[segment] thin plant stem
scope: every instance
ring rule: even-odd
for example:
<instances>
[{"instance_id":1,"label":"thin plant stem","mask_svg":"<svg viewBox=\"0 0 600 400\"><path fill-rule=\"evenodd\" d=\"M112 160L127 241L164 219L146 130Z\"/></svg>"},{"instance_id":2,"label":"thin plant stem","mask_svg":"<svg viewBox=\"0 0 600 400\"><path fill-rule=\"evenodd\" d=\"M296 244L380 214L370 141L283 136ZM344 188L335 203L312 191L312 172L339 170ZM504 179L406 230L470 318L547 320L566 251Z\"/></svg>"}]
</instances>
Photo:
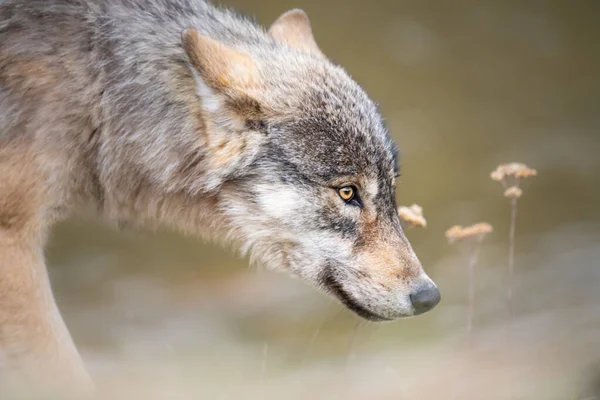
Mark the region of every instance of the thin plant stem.
<instances>
[{"instance_id":1,"label":"thin plant stem","mask_svg":"<svg viewBox=\"0 0 600 400\"><path fill-rule=\"evenodd\" d=\"M475 307L475 265L477 264L478 258L481 242L477 241L474 248L471 249L469 253L468 264L468 303L467 326L467 335L470 343L471 343L472 337L473 326Z\"/></svg>"},{"instance_id":2,"label":"thin plant stem","mask_svg":"<svg viewBox=\"0 0 600 400\"><path fill-rule=\"evenodd\" d=\"M510 338L510 326L511 328L514 313L513 302L514 276L515 241L516 222L517 214L517 197L512 197L510 200L510 206L511 210L510 215L509 240L508 268L507 287L508 330L507 334ZM514 185L517 189L520 185L520 179L516 178ZM507 187L507 183L503 180L503 186Z\"/></svg>"},{"instance_id":3,"label":"thin plant stem","mask_svg":"<svg viewBox=\"0 0 600 400\"><path fill-rule=\"evenodd\" d=\"M364 321L357 320L354 327L348 347L346 359L346 370L348 370L351 363L355 356L354 351L354 349L358 335L359 328L363 325L364 325Z\"/></svg>"},{"instance_id":4,"label":"thin plant stem","mask_svg":"<svg viewBox=\"0 0 600 400\"><path fill-rule=\"evenodd\" d=\"M509 234L509 245L508 268L508 276L507 297L508 315L509 327L512 323L513 313L513 288L514 274L515 240L516 221L517 213L517 198L512 198L510 202L511 206L511 212Z\"/></svg>"},{"instance_id":5,"label":"thin plant stem","mask_svg":"<svg viewBox=\"0 0 600 400\"><path fill-rule=\"evenodd\" d=\"M333 319L327 312L322 316L316 330L312 335L309 343L307 348L304 353L305 354L303 362L309 362L313 348L316 343L317 339L326 323L327 322L338 317L342 312L343 308L338 308L337 314L335 312ZM327 306L331 305L332 301L333 300L329 299Z\"/></svg>"}]
</instances>

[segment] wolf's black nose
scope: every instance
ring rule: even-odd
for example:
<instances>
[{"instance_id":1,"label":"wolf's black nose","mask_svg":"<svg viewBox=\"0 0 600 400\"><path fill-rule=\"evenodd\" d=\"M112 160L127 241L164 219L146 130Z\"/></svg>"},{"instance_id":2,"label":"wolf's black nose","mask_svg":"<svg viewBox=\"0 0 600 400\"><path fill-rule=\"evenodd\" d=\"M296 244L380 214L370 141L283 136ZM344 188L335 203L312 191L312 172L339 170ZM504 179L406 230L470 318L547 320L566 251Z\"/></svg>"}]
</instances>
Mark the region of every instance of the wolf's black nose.
<instances>
[{"instance_id":1,"label":"wolf's black nose","mask_svg":"<svg viewBox=\"0 0 600 400\"><path fill-rule=\"evenodd\" d=\"M433 308L440 302L441 296L439 291L436 286L428 286L422 289L421 289L410 295L410 299L412 303L415 310L415 315L423 313Z\"/></svg>"}]
</instances>

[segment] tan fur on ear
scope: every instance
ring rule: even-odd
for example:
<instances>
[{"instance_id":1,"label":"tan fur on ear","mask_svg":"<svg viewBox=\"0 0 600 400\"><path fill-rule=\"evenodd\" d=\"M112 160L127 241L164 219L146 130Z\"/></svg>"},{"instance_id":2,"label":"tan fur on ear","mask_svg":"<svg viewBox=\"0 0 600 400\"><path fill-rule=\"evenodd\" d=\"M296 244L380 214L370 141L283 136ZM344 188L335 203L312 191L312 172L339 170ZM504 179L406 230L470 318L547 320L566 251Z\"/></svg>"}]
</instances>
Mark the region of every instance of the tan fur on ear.
<instances>
[{"instance_id":1,"label":"tan fur on ear","mask_svg":"<svg viewBox=\"0 0 600 400\"><path fill-rule=\"evenodd\" d=\"M200 34L196 29L186 29L182 34L182 42L192 64L197 70L205 82L210 86L216 89L221 90L231 89L236 90L243 90L255 86L257 82L258 72L258 68L254 62L250 57L211 38Z\"/></svg>"},{"instance_id":2,"label":"tan fur on ear","mask_svg":"<svg viewBox=\"0 0 600 400\"><path fill-rule=\"evenodd\" d=\"M313 35L309 18L303 10L299 9L293 9L282 14L271 26L268 33L278 42L287 44L292 47L304 51L322 55Z\"/></svg>"}]
</instances>

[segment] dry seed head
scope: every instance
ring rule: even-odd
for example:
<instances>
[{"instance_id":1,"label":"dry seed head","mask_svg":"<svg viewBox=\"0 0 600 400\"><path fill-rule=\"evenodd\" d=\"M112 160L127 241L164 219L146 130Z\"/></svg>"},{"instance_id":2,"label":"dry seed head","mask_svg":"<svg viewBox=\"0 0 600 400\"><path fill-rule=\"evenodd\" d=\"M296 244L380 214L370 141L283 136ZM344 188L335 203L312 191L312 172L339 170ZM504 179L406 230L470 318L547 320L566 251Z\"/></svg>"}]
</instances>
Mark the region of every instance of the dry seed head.
<instances>
[{"instance_id":1,"label":"dry seed head","mask_svg":"<svg viewBox=\"0 0 600 400\"><path fill-rule=\"evenodd\" d=\"M501 182L504 178L504 173L500 168L500 166L490 174L491 179L495 181Z\"/></svg>"},{"instance_id":2,"label":"dry seed head","mask_svg":"<svg viewBox=\"0 0 600 400\"><path fill-rule=\"evenodd\" d=\"M522 163L512 162L513 163L502 164L498 166L490 175L491 179L499 182L503 181L505 177L514 177L520 179L537 176L537 171L533 169Z\"/></svg>"},{"instance_id":3,"label":"dry seed head","mask_svg":"<svg viewBox=\"0 0 600 400\"><path fill-rule=\"evenodd\" d=\"M527 167L525 167L516 172L516 176L517 178L522 179L530 177L534 177L537 176L537 170Z\"/></svg>"},{"instance_id":4,"label":"dry seed head","mask_svg":"<svg viewBox=\"0 0 600 400\"><path fill-rule=\"evenodd\" d=\"M482 222L467 227L463 227L459 225L454 226L447 230L445 234L446 237L451 244L457 241L469 238L475 237L478 241L482 241L486 235L492 232L493 230L492 226L488 223Z\"/></svg>"},{"instance_id":5,"label":"dry seed head","mask_svg":"<svg viewBox=\"0 0 600 400\"><path fill-rule=\"evenodd\" d=\"M457 240L463 237L463 227L459 225L455 225L449 229L445 232L445 235L449 242L452 243Z\"/></svg>"},{"instance_id":6,"label":"dry seed head","mask_svg":"<svg viewBox=\"0 0 600 400\"><path fill-rule=\"evenodd\" d=\"M398 213L400 218L404 221L409 224L410 227L418 226L423 228L427 226L426 220L423 216L423 208L416 204L414 204L409 207L404 206L398 207Z\"/></svg>"},{"instance_id":7,"label":"dry seed head","mask_svg":"<svg viewBox=\"0 0 600 400\"><path fill-rule=\"evenodd\" d=\"M512 187L507 188L504 193L504 196L508 198L520 198L523 193L522 189L519 189L521 188L514 186L510 186Z\"/></svg>"}]
</instances>

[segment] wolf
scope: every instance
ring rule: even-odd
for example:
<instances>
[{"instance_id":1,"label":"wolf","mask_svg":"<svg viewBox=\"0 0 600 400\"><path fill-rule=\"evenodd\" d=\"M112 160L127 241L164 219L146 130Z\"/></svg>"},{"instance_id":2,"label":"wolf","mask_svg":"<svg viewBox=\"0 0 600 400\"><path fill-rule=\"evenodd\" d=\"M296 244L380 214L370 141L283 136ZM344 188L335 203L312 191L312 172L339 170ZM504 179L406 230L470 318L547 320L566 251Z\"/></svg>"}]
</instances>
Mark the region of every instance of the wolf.
<instances>
[{"instance_id":1,"label":"wolf","mask_svg":"<svg viewBox=\"0 0 600 400\"><path fill-rule=\"evenodd\" d=\"M88 209L118 227L173 229L186 234L236 243L242 253L272 269L287 271L334 296L360 316L377 322L420 314L434 307L440 300L439 290L425 272L405 236L399 220L395 198L398 152L374 103L344 69L329 60L316 44L307 15L299 9L287 11L266 30L244 16L201 0L5 0L0 3L0 361L3 371L27 371L27 375L73 384L89 380L54 300L43 258L43 246L53 224Z\"/></svg>"}]
</instances>

